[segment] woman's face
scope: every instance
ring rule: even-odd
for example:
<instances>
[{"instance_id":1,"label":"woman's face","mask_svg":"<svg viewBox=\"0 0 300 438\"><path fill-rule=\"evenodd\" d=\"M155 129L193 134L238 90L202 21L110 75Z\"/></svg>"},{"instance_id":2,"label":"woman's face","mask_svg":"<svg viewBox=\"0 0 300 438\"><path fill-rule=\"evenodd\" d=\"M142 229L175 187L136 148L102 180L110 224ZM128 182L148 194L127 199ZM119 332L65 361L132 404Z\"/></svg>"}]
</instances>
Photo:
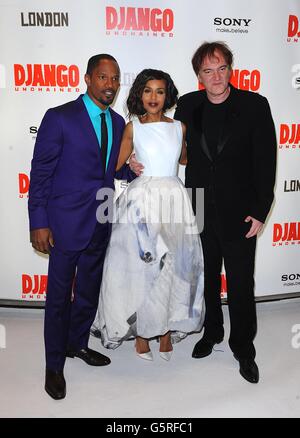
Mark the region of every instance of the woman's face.
<instances>
[{"instance_id":1,"label":"woman's face","mask_svg":"<svg viewBox=\"0 0 300 438\"><path fill-rule=\"evenodd\" d=\"M146 112L152 114L156 114L163 111L164 106L166 97L166 82L163 78L162 80L149 80L146 84L143 91L142 96L142 101L144 108Z\"/></svg>"}]
</instances>

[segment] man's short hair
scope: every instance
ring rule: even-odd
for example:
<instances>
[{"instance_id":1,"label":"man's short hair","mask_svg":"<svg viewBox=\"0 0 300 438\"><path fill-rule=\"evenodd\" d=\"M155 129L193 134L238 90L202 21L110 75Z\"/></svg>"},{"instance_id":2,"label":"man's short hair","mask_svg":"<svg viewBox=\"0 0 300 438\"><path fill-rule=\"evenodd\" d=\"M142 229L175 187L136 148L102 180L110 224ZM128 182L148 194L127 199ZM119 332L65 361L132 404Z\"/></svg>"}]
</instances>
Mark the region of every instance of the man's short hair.
<instances>
[{"instance_id":1,"label":"man's short hair","mask_svg":"<svg viewBox=\"0 0 300 438\"><path fill-rule=\"evenodd\" d=\"M205 42L197 49L192 58L192 64L195 74L198 75L202 64L205 58L207 57L211 58L215 57L215 51L219 51L223 55L227 65L231 70L233 62L233 54L227 45L227 44L221 41L210 42Z\"/></svg>"},{"instance_id":2,"label":"man's short hair","mask_svg":"<svg viewBox=\"0 0 300 438\"><path fill-rule=\"evenodd\" d=\"M91 57L88 62L87 67L86 74L91 75L93 71L98 65L101 60L105 59L113 61L118 65L118 63L116 59L112 56L108 54L99 54Z\"/></svg>"}]
</instances>

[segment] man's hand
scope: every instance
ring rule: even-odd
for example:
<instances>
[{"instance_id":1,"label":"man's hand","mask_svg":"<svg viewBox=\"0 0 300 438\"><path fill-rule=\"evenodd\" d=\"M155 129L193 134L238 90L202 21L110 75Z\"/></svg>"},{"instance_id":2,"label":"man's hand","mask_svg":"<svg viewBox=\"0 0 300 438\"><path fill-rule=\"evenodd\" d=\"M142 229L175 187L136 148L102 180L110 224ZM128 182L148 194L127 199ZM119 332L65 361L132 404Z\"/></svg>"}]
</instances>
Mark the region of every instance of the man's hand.
<instances>
[{"instance_id":1,"label":"man's hand","mask_svg":"<svg viewBox=\"0 0 300 438\"><path fill-rule=\"evenodd\" d=\"M31 242L34 249L41 252L45 254L49 254L50 246L53 247L54 243L52 233L50 229L48 228L43 228L39 229L31 230L30 235L30 242Z\"/></svg>"},{"instance_id":2,"label":"man's hand","mask_svg":"<svg viewBox=\"0 0 300 438\"><path fill-rule=\"evenodd\" d=\"M261 231L263 227L263 223L256 219L250 216L247 216L245 220L245 222L249 222L252 221L252 223L251 227L249 231L246 235L245 237L248 238L254 237L255 236Z\"/></svg>"},{"instance_id":3,"label":"man's hand","mask_svg":"<svg viewBox=\"0 0 300 438\"><path fill-rule=\"evenodd\" d=\"M140 176L141 175L144 168L144 166L136 160L135 155L136 154L132 154L129 160L129 166L132 171L138 176Z\"/></svg>"}]
</instances>

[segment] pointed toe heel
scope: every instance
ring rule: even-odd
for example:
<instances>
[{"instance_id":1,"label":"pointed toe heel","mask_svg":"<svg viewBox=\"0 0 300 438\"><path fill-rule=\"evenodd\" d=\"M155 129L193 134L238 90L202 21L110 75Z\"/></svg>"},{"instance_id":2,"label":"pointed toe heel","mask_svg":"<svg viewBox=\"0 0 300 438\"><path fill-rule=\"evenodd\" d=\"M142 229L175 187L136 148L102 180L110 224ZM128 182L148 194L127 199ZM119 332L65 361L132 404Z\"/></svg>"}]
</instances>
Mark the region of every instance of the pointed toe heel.
<instances>
[{"instance_id":1,"label":"pointed toe heel","mask_svg":"<svg viewBox=\"0 0 300 438\"><path fill-rule=\"evenodd\" d=\"M153 355L151 350L148 352L144 353L140 353L136 352L137 356L142 359L150 361L153 361Z\"/></svg>"},{"instance_id":2,"label":"pointed toe heel","mask_svg":"<svg viewBox=\"0 0 300 438\"><path fill-rule=\"evenodd\" d=\"M173 351L172 349L171 351L165 352L159 352L161 358L167 361L170 361Z\"/></svg>"}]
</instances>

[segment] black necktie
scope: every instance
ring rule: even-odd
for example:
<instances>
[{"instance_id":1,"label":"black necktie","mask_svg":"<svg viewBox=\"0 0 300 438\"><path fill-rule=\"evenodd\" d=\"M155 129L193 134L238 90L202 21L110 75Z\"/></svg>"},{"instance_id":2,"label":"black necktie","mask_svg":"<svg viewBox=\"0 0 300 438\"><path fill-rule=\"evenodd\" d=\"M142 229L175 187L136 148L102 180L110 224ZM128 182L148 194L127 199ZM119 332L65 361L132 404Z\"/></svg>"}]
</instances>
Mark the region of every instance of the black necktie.
<instances>
[{"instance_id":1,"label":"black necktie","mask_svg":"<svg viewBox=\"0 0 300 438\"><path fill-rule=\"evenodd\" d=\"M107 151L108 137L106 119L105 114L103 111L100 115L101 119L101 152L102 160L104 171L105 173L106 167Z\"/></svg>"}]
</instances>

